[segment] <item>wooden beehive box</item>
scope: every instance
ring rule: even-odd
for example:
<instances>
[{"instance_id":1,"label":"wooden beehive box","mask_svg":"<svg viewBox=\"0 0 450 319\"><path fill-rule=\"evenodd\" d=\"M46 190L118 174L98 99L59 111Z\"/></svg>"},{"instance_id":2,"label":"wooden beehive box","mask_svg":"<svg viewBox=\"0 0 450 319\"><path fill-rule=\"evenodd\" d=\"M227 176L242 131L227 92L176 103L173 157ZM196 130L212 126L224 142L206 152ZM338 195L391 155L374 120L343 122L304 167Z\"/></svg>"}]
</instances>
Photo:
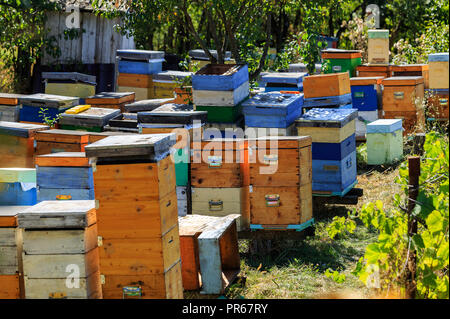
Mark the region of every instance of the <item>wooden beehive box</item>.
<instances>
[{"instance_id":1,"label":"wooden beehive box","mask_svg":"<svg viewBox=\"0 0 450 319\"><path fill-rule=\"evenodd\" d=\"M368 62L371 64L389 64L389 30L368 30Z\"/></svg>"},{"instance_id":2,"label":"wooden beehive box","mask_svg":"<svg viewBox=\"0 0 450 319\"><path fill-rule=\"evenodd\" d=\"M370 165L376 165L389 164L397 160L403 159L403 143L402 124L402 120L384 119L380 119L367 125L367 163Z\"/></svg>"},{"instance_id":3,"label":"wooden beehive box","mask_svg":"<svg viewBox=\"0 0 450 319\"><path fill-rule=\"evenodd\" d=\"M270 72L261 76L261 78L259 81L259 85L265 87L265 92L285 90L292 91L303 91L303 79L308 73L296 72Z\"/></svg>"},{"instance_id":4,"label":"wooden beehive box","mask_svg":"<svg viewBox=\"0 0 450 319\"><path fill-rule=\"evenodd\" d=\"M162 98L174 98L174 92L175 88L181 87L179 83L188 77L192 76L194 74L191 72L186 72L180 71L168 70L157 73L153 75L153 97L157 99Z\"/></svg>"},{"instance_id":5,"label":"wooden beehive box","mask_svg":"<svg viewBox=\"0 0 450 319\"><path fill-rule=\"evenodd\" d=\"M36 204L36 168L0 168L0 201L1 205L32 205Z\"/></svg>"},{"instance_id":6,"label":"wooden beehive box","mask_svg":"<svg viewBox=\"0 0 450 319\"><path fill-rule=\"evenodd\" d=\"M250 225L260 225L265 229L284 227L285 230L290 225L300 225L312 219L311 165L311 138L307 136L297 136L293 137L264 137L253 139L248 139L247 151L248 151L250 207ZM298 165L291 165L294 161Z\"/></svg>"},{"instance_id":7,"label":"wooden beehive box","mask_svg":"<svg viewBox=\"0 0 450 319\"><path fill-rule=\"evenodd\" d=\"M0 121L0 167L4 168L11 167L34 168L34 158L35 148L34 144L35 140L35 135L37 131L46 130L50 128L48 126L10 122Z\"/></svg>"},{"instance_id":8,"label":"wooden beehive box","mask_svg":"<svg viewBox=\"0 0 450 319\"><path fill-rule=\"evenodd\" d=\"M330 62L330 69L326 70L326 73L334 73L347 72L351 77L356 75L356 67L361 64L361 60L362 56L360 50L347 50L331 48L326 48L328 49L322 50L322 60Z\"/></svg>"},{"instance_id":9,"label":"wooden beehive box","mask_svg":"<svg viewBox=\"0 0 450 319\"><path fill-rule=\"evenodd\" d=\"M449 89L449 52L444 53L440 53L430 54L428 58L429 72L429 89Z\"/></svg>"},{"instance_id":10,"label":"wooden beehive box","mask_svg":"<svg viewBox=\"0 0 450 319\"><path fill-rule=\"evenodd\" d=\"M90 107L80 112L72 112L73 108L68 110L61 114L59 122L61 129L78 130L82 130L98 132L102 132L104 127L108 124L109 120L115 117L120 114L120 110L118 110L107 108Z\"/></svg>"},{"instance_id":11,"label":"wooden beehive box","mask_svg":"<svg viewBox=\"0 0 450 319\"><path fill-rule=\"evenodd\" d=\"M118 86L124 87L145 88L152 88L153 86L153 82L152 75L142 74L120 73L119 72L118 79Z\"/></svg>"},{"instance_id":12,"label":"wooden beehive box","mask_svg":"<svg viewBox=\"0 0 450 319\"><path fill-rule=\"evenodd\" d=\"M30 299L41 299L64 298L73 299L102 298L100 279L98 255L95 202L87 200L79 201L44 201L19 213L18 218L18 225L23 231L23 264L25 283L25 298ZM66 282L72 272L75 280L79 280L78 284L71 285Z\"/></svg>"},{"instance_id":13,"label":"wooden beehive box","mask_svg":"<svg viewBox=\"0 0 450 319\"><path fill-rule=\"evenodd\" d=\"M129 297L134 292L143 298L178 298L182 297L181 268L178 228L178 215L174 165L167 152L174 143L171 134L144 134L127 136L123 139L119 136L110 136L86 147L86 155L96 158L94 173L94 186L98 216L98 232L101 240L100 251L100 262L102 286L104 298L116 298Z\"/></svg>"},{"instance_id":14,"label":"wooden beehive box","mask_svg":"<svg viewBox=\"0 0 450 319\"><path fill-rule=\"evenodd\" d=\"M449 89L430 89L426 91L428 91L427 104L427 119L444 119L448 120L449 116Z\"/></svg>"},{"instance_id":15,"label":"wooden beehive box","mask_svg":"<svg viewBox=\"0 0 450 319\"><path fill-rule=\"evenodd\" d=\"M392 75L392 65L385 65L363 64L365 65L360 65L356 67L356 76L359 77L368 77L381 76L385 78L393 76Z\"/></svg>"},{"instance_id":16,"label":"wooden beehive box","mask_svg":"<svg viewBox=\"0 0 450 319\"><path fill-rule=\"evenodd\" d=\"M360 111L372 111L376 110L381 107L382 91L381 84L383 77L378 76L376 77L354 77L350 79L351 90L352 94L352 106Z\"/></svg>"},{"instance_id":17,"label":"wooden beehive box","mask_svg":"<svg viewBox=\"0 0 450 319\"><path fill-rule=\"evenodd\" d=\"M129 113L135 113L145 111L151 111L155 109L164 104L170 103L174 103L174 99L172 98L166 98L164 99L151 99L133 102L134 103L125 104L124 108L124 112Z\"/></svg>"},{"instance_id":18,"label":"wooden beehive box","mask_svg":"<svg viewBox=\"0 0 450 319\"><path fill-rule=\"evenodd\" d=\"M406 65L392 65L392 69L393 77L409 77L413 76L418 77L423 77L424 88L427 89L429 88L429 65L427 64L408 64Z\"/></svg>"},{"instance_id":19,"label":"wooden beehive box","mask_svg":"<svg viewBox=\"0 0 450 319\"><path fill-rule=\"evenodd\" d=\"M406 112L417 111L420 107L421 109L424 96L424 79L420 76L401 76L395 77L383 79L382 83L384 87L383 92L383 110L387 112Z\"/></svg>"},{"instance_id":20,"label":"wooden beehive box","mask_svg":"<svg viewBox=\"0 0 450 319\"><path fill-rule=\"evenodd\" d=\"M118 67L119 74L122 73L141 74L145 74L149 75L161 72L162 68L162 64L164 60L164 52L162 51L137 50L133 49L122 49L116 51L117 56L119 60Z\"/></svg>"},{"instance_id":21,"label":"wooden beehive box","mask_svg":"<svg viewBox=\"0 0 450 319\"><path fill-rule=\"evenodd\" d=\"M335 96L347 94L351 93L350 84L350 77L348 72L342 72L344 73L323 74L317 75L313 75L305 77L303 81L304 93L304 98L326 97L331 96Z\"/></svg>"},{"instance_id":22,"label":"wooden beehive box","mask_svg":"<svg viewBox=\"0 0 450 319\"><path fill-rule=\"evenodd\" d=\"M243 160L243 139L212 139L214 140L195 141L192 146L191 169L191 183L192 187L213 187L234 188L242 186L242 171L244 163Z\"/></svg>"},{"instance_id":23,"label":"wooden beehive box","mask_svg":"<svg viewBox=\"0 0 450 319\"><path fill-rule=\"evenodd\" d=\"M124 112L124 105L135 101L135 92L102 92L95 95L85 98L85 104L91 105L96 107L118 109L122 112Z\"/></svg>"},{"instance_id":24,"label":"wooden beehive box","mask_svg":"<svg viewBox=\"0 0 450 319\"><path fill-rule=\"evenodd\" d=\"M38 185L37 198L38 202L49 200L95 200L93 181L93 175L91 161L86 157L84 152L59 152L36 156L37 187Z\"/></svg>"},{"instance_id":25,"label":"wooden beehive box","mask_svg":"<svg viewBox=\"0 0 450 319\"><path fill-rule=\"evenodd\" d=\"M18 105L20 104L19 99L25 95L20 94L2 93L0 93L0 105L9 105L13 106Z\"/></svg>"},{"instance_id":26,"label":"wooden beehive box","mask_svg":"<svg viewBox=\"0 0 450 319\"><path fill-rule=\"evenodd\" d=\"M73 96L84 98L95 94L96 80L95 76L74 72L42 72L42 78L44 79L45 87L45 93L48 94L61 95L65 95L68 91Z\"/></svg>"},{"instance_id":27,"label":"wooden beehive box","mask_svg":"<svg viewBox=\"0 0 450 319\"><path fill-rule=\"evenodd\" d=\"M357 115L357 109L328 109L316 108L310 110L297 120L296 123L299 135L309 135L312 139L312 189L314 194L335 195L344 195L357 183L356 158L355 127L355 122Z\"/></svg>"},{"instance_id":28,"label":"wooden beehive box","mask_svg":"<svg viewBox=\"0 0 450 319\"><path fill-rule=\"evenodd\" d=\"M59 152L84 152L84 147L88 144L89 138L89 134L85 131L65 130L59 129L52 129L48 130L38 131L35 138L36 142L36 150L35 154L40 155Z\"/></svg>"},{"instance_id":29,"label":"wooden beehive box","mask_svg":"<svg viewBox=\"0 0 450 319\"><path fill-rule=\"evenodd\" d=\"M28 206L0 206L0 287L0 299L20 299L24 298L23 268L22 261L22 232L20 228L17 228L17 217L18 213L30 207Z\"/></svg>"},{"instance_id":30,"label":"wooden beehive box","mask_svg":"<svg viewBox=\"0 0 450 319\"><path fill-rule=\"evenodd\" d=\"M248 67L247 65L229 64L207 64L192 76L192 86L193 90L220 91L234 91L244 84L249 81Z\"/></svg>"}]
</instances>

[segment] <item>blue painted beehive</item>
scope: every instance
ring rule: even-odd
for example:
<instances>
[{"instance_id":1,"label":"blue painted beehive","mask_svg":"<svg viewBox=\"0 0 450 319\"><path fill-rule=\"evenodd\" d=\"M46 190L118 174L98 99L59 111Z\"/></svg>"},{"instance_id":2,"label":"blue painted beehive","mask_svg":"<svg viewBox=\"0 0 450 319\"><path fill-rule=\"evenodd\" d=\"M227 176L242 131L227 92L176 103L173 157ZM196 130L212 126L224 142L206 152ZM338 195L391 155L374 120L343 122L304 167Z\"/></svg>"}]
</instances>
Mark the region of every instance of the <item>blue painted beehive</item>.
<instances>
[{"instance_id":1,"label":"blue painted beehive","mask_svg":"<svg viewBox=\"0 0 450 319\"><path fill-rule=\"evenodd\" d=\"M45 123L43 115L40 113L41 109L45 109L45 115L51 119L55 119L58 114L62 113L69 108L79 104L80 99L76 97L64 96L38 93L26 96L19 98L19 103L22 104L19 115L19 121L31 122L38 123Z\"/></svg>"},{"instance_id":2,"label":"blue painted beehive","mask_svg":"<svg viewBox=\"0 0 450 319\"><path fill-rule=\"evenodd\" d=\"M37 197L38 202L49 200L69 199L74 200L91 200L95 199L94 193L93 170L88 158L86 158L84 152L62 152L36 156L36 173L38 190Z\"/></svg>"},{"instance_id":3,"label":"blue painted beehive","mask_svg":"<svg viewBox=\"0 0 450 319\"><path fill-rule=\"evenodd\" d=\"M312 139L312 186L313 192L317 195L323 194L344 196L357 182L356 157L355 120L357 116L357 110L353 109L338 109L314 108L296 120L296 124L298 131L298 135L309 135Z\"/></svg>"},{"instance_id":4,"label":"blue painted beehive","mask_svg":"<svg viewBox=\"0 0 450 319\"><path fill-rule=\"evenodd\" d=\"M379 76L375 77L354 77L350 79L351 90L353 106L360 111L374 111L381 107L381 82L384 77Z\"/></svg>"},{"instance_id":5,"label":"blue painted beehive","mask_svg":"<svg viewBox=\"0 0 450 319\"><path fill-rule=\"evenodd\" d=\"M265 87L265 92L280 91L296 91L303 92L303 78L308 75L307 73L293 72L273 72L262 75L260 81L260 86Z\"/></svg>"},{"instance_id":6,"label":"blue painted beehive","mask_svg":"<svg viewBox=\"0 0 450 319\"><path fill-rule=\"evenodd\" d=\"M284 128L289 127L301 114L303 103L303 94L284 94L277 92L269 92L265 93L260 93L243 103L243 111L245 119L245 125L249 127Z\"/></svg>"},{"instance_id":7,"label":"blue painted beehive","mask_svg":"<svg viewBox=\"0 0 450 319\"><path fill-rule=\"evenodd\" d=\"M9 205L32 205L36 204L36 170L32 168L0 168L0 206Z\"/></svg>"},{"instance_id":8,"label":"blue painted beehive","mask_svg":"<svg viewBox=\"0 0 450 319\"><path fill-rule=\"evenodd\" d=\"M138 50L130 49L116 50L117 57L119 58L118 65L118 69L119 73L142 74L150 75L158 73L162 71L162 65L164 61L165 52L161 51Z\"/></svg>"},{"instance_id":9,"label":"blue painted beehive","mask_svg":"<svg viewBox=\"0 0 450 319\"><path fill-rule=\"evenodd\" d=\"M248 67L247 65L228 64L207 64L192 76L192 84L193 90L201 90L224 91L231 91L236 89L249 80Z\"/></svg>"}]
</instances>

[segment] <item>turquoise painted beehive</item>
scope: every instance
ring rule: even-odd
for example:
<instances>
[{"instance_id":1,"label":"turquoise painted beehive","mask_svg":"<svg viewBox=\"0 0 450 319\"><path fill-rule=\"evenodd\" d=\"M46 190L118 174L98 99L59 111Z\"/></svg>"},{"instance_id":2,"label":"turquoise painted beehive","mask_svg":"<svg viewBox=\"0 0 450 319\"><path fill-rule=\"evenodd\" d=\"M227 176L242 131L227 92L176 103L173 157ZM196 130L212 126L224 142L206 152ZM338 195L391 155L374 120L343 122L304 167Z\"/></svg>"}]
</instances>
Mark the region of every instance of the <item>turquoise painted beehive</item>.
<instances>
[{"instance_id":1,"label":"turquoise painted beehive","mask_svg":"<svg viewBox=\"0 0 450 319\"><path fill-rule=\"evenodd\" d=\"M400 159L403 157L402 119L380 119L368 124L367 125L367 132L366 136L367 140L367 163L370 165L375 165L388 164Z\"/></svg>"}]
</instances>

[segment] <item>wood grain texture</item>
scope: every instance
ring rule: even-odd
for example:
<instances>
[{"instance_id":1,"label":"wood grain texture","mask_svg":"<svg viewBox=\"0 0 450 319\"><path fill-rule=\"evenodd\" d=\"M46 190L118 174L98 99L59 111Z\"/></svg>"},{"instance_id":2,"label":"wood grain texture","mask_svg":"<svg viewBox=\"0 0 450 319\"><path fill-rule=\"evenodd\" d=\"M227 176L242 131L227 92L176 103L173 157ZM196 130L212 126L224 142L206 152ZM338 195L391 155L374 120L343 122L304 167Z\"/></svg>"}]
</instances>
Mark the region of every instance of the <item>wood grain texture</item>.
<instances>
[{"instance_id":1,"label":"wood grain texture","mask_svg":"<svg viewBox=\"0 0 450 319\"><path fill-rule=\"evenodd\" d=\"M334 96L346 94L351 93L350 87L349 72L342 72L344 73L325 74L309 76L305 77L303 81L304 94L304 98L310 98L328 96Z\"/></svg>"},{"instance_id":2,"label":"wood grain texture","mask_svg":"<svg viewBox=\"0 0 450 319\"><path fill-rule=\"evenodd\" d=\"M0 275L0 286L2 287L0 290L0 299L20 299L19 274L15 274L13 275Z\"/></svg>"}]
</instances>

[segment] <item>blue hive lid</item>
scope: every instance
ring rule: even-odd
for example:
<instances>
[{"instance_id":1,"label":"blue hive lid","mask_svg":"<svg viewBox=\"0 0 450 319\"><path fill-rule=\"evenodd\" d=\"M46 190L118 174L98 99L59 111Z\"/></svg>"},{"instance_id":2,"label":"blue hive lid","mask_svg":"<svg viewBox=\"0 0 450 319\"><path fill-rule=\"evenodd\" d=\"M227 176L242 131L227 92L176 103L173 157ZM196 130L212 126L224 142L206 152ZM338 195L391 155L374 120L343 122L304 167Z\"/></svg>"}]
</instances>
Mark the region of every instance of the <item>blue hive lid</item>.
<instances>
[{"instance_id":1,"label":"blue hive lid","mask_svg":"<svg viewBox=\"0 0 450 319\"><path fill-rule=\"evenodd\" d=\"M448 62L449 60L449 54L448 52L444 52L442 53L437 53L429 54L428 59L429 62Z\"/></svg>"},{"instance_id":2,"label":"blue hive lid","mask_svg":"<svg viewBox=\"0 0 450 319\"><path fill-rule=\"evenodd\" d=\"M308 75L308 73L296 72L272 72L264 74L261 77L260 83L280 83L299 84L302 82L304 77Z\"/></svg>"},{"instance_id":3,"label":"blue hive lid","mask_svg":"<svg viewBox=\"0 0 450 319\"><path fill-rule=\"evenodd\" d=\"M249 99L242 103L242 107L268 107L273 108L277 107L279 108L283 108L287 107L294 102L299 102L303 105L303 93L297 94L292 94L276 92L264 92L256 94L253 98Z\"/></svg>"},{"instance_id":4,"label":"blue hive lid","mask_svg":"<svg viewBox=\"0 0 450 319\"><path fill-rule=\"evenodd\" d=\"M356 109L348 109L326 108L313 108L304 114L298 119L296 121L296 127L343 127L348 123L356 118L358 113Z\"/></svg>"},{"instance_id":5,"label":"blue hive lid","mask_svg":"<svg viewBox=\"0 0 450 319\"><path fill-rule=\"evenodd\" d=\"M380 119L370 123L366 125L366 131L368 134L373 133L389 133L402 129L402 119Z\"/></svg>"}]
</instances>

